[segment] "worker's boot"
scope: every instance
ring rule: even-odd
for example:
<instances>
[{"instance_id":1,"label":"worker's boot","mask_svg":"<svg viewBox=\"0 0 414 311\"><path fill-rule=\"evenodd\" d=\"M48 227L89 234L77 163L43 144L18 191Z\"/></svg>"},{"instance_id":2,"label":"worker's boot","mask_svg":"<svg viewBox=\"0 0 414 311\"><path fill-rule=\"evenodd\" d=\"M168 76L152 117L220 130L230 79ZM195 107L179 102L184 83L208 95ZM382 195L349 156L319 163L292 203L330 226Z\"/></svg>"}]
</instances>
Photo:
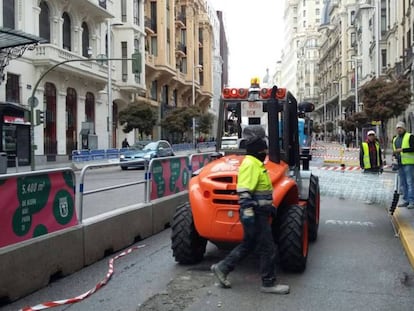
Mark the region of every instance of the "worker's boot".
<instances>
[{"instance_id":1,"label":"worker's boot","mask_svg":"<svg viewBox=\"0 0 414 311\"><path fill-rule=\"evenodd\" d=\"M227 274L225 273L220 269L218 264L213 264L211 267L211 271L212 271L219 281L222 287L226 288L230 288L231 287L231 283L230 282L227 278Z\"/></svg>"},{"instance_id":2,"label":"worker's boot","mask_svg":"<svg viewBox=\"0 0 414 311\"><path fill-rule=\"evenodd\" d=\"M276 285L270 286L262 286L261 288L261 292L265 293L278 294L288 294L290 290L289 285L277 284Z\"/></svg>"}]
</instances>

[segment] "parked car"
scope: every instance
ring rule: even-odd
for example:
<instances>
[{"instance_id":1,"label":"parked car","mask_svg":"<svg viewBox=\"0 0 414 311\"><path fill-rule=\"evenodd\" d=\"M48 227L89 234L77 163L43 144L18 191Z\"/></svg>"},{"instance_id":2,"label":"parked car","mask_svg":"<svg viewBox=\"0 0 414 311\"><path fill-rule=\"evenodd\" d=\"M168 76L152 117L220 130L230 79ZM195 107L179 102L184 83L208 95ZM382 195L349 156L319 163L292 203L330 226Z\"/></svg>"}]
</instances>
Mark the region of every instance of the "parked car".
<instances>
[{"instance_id":1,"label":"parked car","mask_svg":"<svg viewBox=\"0 0 414 311\"><path fill-rule=\"evenodd\" d=\"M160 141L149 142L141 149L137 146L121 153L120 158L121 166L120 164L122 170L126 170L130 167L141 168L145 168L149 163L151 159L159 157L166 157L175 155L171 146L168 141L162 140L158 140ZM134 163L130 162L134 161Z\"/></svg>"}]
</instances>

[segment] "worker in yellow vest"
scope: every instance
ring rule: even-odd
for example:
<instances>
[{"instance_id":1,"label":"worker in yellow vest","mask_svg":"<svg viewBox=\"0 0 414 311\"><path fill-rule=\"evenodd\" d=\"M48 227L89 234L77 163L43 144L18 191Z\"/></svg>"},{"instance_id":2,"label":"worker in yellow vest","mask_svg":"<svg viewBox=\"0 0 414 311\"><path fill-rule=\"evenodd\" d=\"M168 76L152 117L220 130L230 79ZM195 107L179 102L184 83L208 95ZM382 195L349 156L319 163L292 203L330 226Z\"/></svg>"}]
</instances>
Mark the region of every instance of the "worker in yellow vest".
<instances>
[{"instance_id":1,"label":"worker in yellow vest","mask_svg":"<svg viewBox=\"0 0 414 311\"><path fill-rule=\"evenodd\" d=\"M371 130L367 132L367 140L361 143L360 152L360 165L361 169L363 169L365 173L382 173L383 167L382 153L380 145L376 135L375 131Z\"/></svg>"},{"instance_id":2,"label":"worker in yellow vest","mask_svg":"<svg viewBox=\"0 0 414 311\"><path fill-rule=\"evenodd\" d=\"M393 139L392 145L393 145L394 156L395 156L398 162L398 171L400 183L400 189L402 193L403 197L403 201L397 207L406 207L409 209L414 209L414 136L410 133L406 131L406 127L404 122L399 121L396 126L397 134Z\"/></svg>"}]
</instances>

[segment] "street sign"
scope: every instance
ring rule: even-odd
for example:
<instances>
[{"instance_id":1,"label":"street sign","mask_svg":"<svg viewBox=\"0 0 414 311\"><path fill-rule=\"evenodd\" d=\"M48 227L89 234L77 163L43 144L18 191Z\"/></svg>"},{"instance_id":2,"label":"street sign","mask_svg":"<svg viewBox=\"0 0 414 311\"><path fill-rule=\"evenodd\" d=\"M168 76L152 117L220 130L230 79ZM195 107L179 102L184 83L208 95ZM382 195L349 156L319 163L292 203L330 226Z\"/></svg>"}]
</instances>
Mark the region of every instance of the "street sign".
<instances>
[{"instance_id":1,"label":"street sign","mask_svg":"<svg viewBox=\"0 0 414 311\"><path fill-rule=\"evenodd\" d=\"M38 97L31 96L33 97L29 97L28 100L28 104L29 106L34 108L38 106L39 102L37 98Z\"/></svg>"}]
</instances>

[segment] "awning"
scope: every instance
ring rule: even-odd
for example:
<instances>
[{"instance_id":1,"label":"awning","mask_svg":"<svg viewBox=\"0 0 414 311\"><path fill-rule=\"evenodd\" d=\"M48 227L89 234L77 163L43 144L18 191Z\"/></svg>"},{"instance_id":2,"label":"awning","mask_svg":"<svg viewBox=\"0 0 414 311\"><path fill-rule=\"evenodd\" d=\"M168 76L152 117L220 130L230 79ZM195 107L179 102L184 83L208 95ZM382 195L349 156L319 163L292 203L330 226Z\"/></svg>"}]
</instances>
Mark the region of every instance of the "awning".
<instances>
[{"instance_id":1,"label":"awning","mask_svg":"<svg viewBox=\"0 0 414 311\"><path fill-rule=\"evenodd\" d=\"M32 44L45 43L48 41L37 36L17 30L8 28L0 28L0 50L2 49L28 45Z\"/></svg>"}]
</instances>

